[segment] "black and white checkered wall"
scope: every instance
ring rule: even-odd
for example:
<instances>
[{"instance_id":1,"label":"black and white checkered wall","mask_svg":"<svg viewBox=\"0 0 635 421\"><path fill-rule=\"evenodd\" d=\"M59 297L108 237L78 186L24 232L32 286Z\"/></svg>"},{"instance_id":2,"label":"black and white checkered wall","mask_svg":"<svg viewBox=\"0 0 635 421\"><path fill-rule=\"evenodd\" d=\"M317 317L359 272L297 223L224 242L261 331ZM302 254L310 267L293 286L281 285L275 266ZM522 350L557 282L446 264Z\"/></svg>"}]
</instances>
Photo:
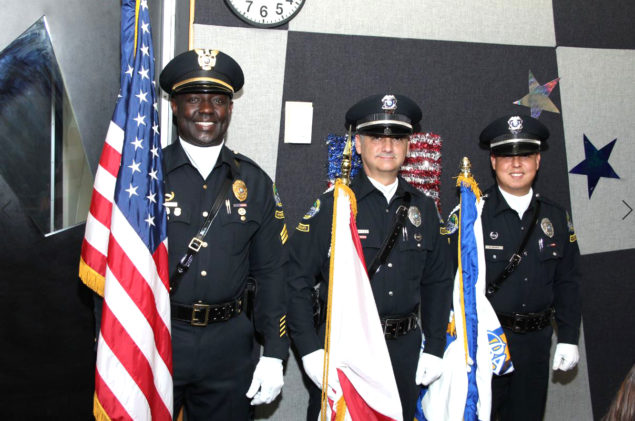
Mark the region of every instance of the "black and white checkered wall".
<instances>
[{"instance_id":1,"label":"black and white checkered wall","mask_svg":"<svg viewBox=\"0 0 635 421\"><path fill-rule=\"evenodd\" d=\"M534 92L534 111L550 130L549 149L544 154L535 190L570 208L582 253L583 334L581 340L582 361L574 374L552 375L546 420L598 418L605 412L619 384L634 361L635 319L630 308L634 295L635 221L635 187L632 164L635 159L635 30L631 22L635 16L635 5L632 1L554 0L490 0L474 2L455 0L347 0L308 0L298 16L287 25L276 29L256 29L244 24L219 0L197 0L195 10L194 47L222 49L242 65L246 80L243 92L236 97L228 141L229 146L255 159L276 181L285 206L288 227L292 228L326 185L326 148L324 140L328 134L344 134L344 112L358 99L374 93L403 93L413 98L423 109L422 131L439 134L444 142L442 150L441 207L446 214L457 202L453 178L457 173L461 156L470 157L475 176L483 188L493 183L487 152L478 149L477 140L481 129L497 116L509 113L532 113L530 107L513 104ZM268 419L299 419L307 400L296 361L290 361L282 400L259 415ZM285 104L290 100L313 103L312 144L284 144ZM548 96L544 87L558 78ZM583 171L569 172L583 162ZM529 86L532 75L538 85Z\"/></svg>"}]
</instances>

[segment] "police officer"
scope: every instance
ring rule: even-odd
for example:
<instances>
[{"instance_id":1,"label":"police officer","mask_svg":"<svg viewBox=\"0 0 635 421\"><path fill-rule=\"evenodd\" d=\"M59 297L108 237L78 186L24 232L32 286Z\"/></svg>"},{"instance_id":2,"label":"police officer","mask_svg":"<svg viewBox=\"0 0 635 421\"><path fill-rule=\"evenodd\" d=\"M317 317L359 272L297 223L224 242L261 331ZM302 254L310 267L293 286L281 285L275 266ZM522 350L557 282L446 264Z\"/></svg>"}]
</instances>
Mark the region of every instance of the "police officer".
<instances>
[{"instance_id":1,"label":"police officer","mask_svg":"<svg viewBox=\"0 0 635 421\"><path fill-rule=\"evenodd\" d=\"M487 190L482 216L486 263L487 294L506 334L514 367L513 374L493 378L492 420L540 420L543 416L549 376L549 359L552 331L551 320L555 316L558 340L552 368L567 371L577 364L579 357L577 345L580 321L579 278L579 251L571 219L565 209L549 199L533 191L532 186L541 162L541 150L546 149L549 132L541 122L528 116L508 115L495 120L483 130L480 136L480 145L490 151L490 161L497 183Z\"/></svg>"},{"instance_id":2,"label":"police officer","mask_svg":"<svg viewBox=\"0 0 635 421\"><path fill-rule=\"evenodd\" d=\"M346 124L356 130L355 147L362 159L363 169L350 185L357 199L357 224L367 267L378 254L382 243L390 235L397 208L404 204L408 211L396 242L386 260L372 276L371 284L397 383L405 420L413 420L420 384L428 384L439 378L451 295L452 280L447 242L440 237L439 220L434 202L406 182L398 173L408 151L409 136L421 118L421 110L410 98L401 95L381 94L366 98L351 107L346 114ZM316 283L321 283L320 292L324 303L328 289L329 269L329 252L334 198L332 191L322 194L298 225L289 247L290 255L288 274L289 296L289 325L292 338L301 356L305 372L317 387L311 385L307 420L315 421L319 415L321 396L320 391L323 367L325 325L322 317L316 332L312 311L311 293ZM425 337L425 352L421 352L422 335L419 325L419 311L421 324Z\"/></svg>"},{"instance_id":3,"label":"police officer","mask_svg":"<svg viewBox=\"0 0 635 421\"><path fill-rule=\"evenodd\" d=\"M241 89L244 79L240 66L229 56L220 51L198 49L180 54L167 64L160 76L160 87L170 95L171 106L178 129L178 140L165 149L166 206L169 211L168 229L172 324L174 398L175 417L183 405L188 420L246 420L251 418L251 405L271 402L279 393L283 384L283 361L288 355L285 291L283 277L283 246L287 237L282 206L273 181L252 160L227 148L223 142L230 122L233 94ZM248 316L248 277L254 277L256 290L252 321ZM256 331L263 337L264 353L256 365L258 354L254 340Z\"/></svg>"}]
</instances>

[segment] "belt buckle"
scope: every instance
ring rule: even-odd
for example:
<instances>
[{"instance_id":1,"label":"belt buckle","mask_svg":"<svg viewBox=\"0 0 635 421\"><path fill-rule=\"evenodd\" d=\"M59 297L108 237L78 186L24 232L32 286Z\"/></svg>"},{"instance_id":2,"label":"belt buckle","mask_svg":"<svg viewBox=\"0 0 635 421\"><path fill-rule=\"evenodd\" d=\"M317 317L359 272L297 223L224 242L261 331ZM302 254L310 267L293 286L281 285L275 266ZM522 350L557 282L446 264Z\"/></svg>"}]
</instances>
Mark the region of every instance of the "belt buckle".
<instances>
[{"instance_id":1,"label":"belt buckle","mask_svg":"<svg viewBox=\"0 0 635 421\"><path fill-rule=\"evenodd\" d=\"M393 330L394 325L392 323L398 320L396 319L392 319L388 318L384 320L384 324L383 329L384 336L388 335L391 337L395 336L396 330L396 328Z\"/></svg>"},{"instance_id":2,"label":"belt buckle","mask_svg":"<svg viewBox=\"0 0 635 421\"><path fill-rule=\"evenodd\" d=\"M193 237L188 245L188 248L192 250L197 253L198 253L204 242L203 240L197 237Z\"/></svg>"},{"instance_id":3,"label":"belt buckle","mask_svg":"<svg viewBox=\"0 0 635 421\"><path fill-rule=\"evenodd\" d=\"M512 331L515 333L524 333L524 332L526 328L526 319L522 317L523 315L514 312L513 316Z\"/></svg>"},{"instance_id":4,"label":"belt buckle","mask_svg":"<svg viewBox=\"0 0 635 421\"><path fill-rule=\"evenodd\" d=\"M191 326L196 326L203 327L208 325L208 322L210 310L210 305L208 304L194 303L192 310L192 314L190 322ZM204 315L202 322L199 316L202 311Z\"/></svg>"}]
</instances>

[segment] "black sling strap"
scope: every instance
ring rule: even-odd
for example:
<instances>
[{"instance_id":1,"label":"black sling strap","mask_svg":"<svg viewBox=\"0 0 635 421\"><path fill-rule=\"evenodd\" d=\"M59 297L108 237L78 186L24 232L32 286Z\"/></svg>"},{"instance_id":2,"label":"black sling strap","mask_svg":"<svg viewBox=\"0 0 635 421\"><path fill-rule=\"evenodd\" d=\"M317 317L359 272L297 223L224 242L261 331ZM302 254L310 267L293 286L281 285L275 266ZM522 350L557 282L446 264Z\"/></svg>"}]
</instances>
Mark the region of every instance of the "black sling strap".
<instances>
[{"instance_id":1,"label":"black sling strap","mask_svg":"<svg viewBox=\"0 0 635 421\"><path fill-rule=\"evenodd\" d=\"M395 243L400 231L403 227L404 221L408 211L411 199L411 196L409 192L405 192L404 198L401 204L398 208L394 216L392 229L389 234L384 240L379 250L368 269L368 274L370 280L373 276L377 271L381 265L385 263Z\"/></svg>"},{"instance_id":2,"label":"black sling strap","mask_svg":"<svg viewBox=\"0 0 635 421\"><path fill-rule=\"evenodd\" d=\"M176 291L182 277L189 268L195 255L197 254L204 243L203 240L210 228L214 219L217 215L221 205L225 199L228 191L232 183L232 174L229 170L226 177L206 218L198 232L190 241L185 253L178 263L175 271L170 278L171 287L169 292L173 295Z\"/></svg>"},{"instance_id":3,"label":"black sling strap","mask_svg":"<svg viewBox=\"0 0 635 421\"><path fill-rule=\"evenodd\" d=\"M537 222L538 216L540 209L540 201L536 199L536 204L531 223L516 253L512 255L507 265L499 276L493 281L487 285L486 292L486 297L491 298L499 289L502 283L516 270L522 259L522 254Z\"/></svg>"}]
</instances>

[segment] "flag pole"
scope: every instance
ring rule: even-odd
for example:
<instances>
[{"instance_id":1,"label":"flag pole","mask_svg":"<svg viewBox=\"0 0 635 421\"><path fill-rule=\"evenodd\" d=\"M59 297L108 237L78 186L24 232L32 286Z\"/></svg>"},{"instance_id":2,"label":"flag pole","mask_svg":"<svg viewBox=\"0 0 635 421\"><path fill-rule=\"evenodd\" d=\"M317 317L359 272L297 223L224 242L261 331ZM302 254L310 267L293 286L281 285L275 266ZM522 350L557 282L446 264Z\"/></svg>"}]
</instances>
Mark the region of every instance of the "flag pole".
<instances>
[{"instance_id":1,"label":"flag pole","mask_svg":"<svg viewBox=\"0 0 635 421\"><path fill-rule=\"evenodd\" d=\"M326 413L328 398L328 378L329 366L331 319L332 299L333 281L332 276L329 276L329 282L326 311L325 337L323 371L321 405L321 421L326 421ZM348 134L346 144L342 154L341 175L335 182L333 216L332 235L331 242L333 239L335 230L336 210L338 191L338 184L348 186L350 185L350 174L352 166L352 126L349 126ZM345 414L345 403L342 398L337 405L337 414ZM330 273L332 270L332 261L335 253L331 253ZM334 244L331 244L331 250L334 251Z\"/></svg>"}]
</instances>

